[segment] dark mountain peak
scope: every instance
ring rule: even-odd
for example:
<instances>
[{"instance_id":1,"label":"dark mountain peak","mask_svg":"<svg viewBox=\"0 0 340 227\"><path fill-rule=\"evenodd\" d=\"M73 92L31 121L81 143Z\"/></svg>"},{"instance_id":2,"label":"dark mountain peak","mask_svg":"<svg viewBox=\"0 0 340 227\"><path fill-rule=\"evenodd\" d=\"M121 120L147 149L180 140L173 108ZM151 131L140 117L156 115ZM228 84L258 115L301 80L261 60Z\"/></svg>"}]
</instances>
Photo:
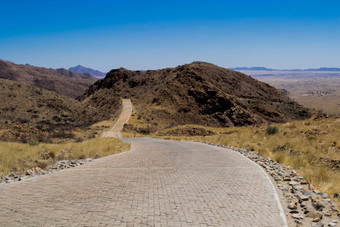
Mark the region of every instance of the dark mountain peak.
<instances>
[{"instance_id":1,"label":"dark mountain peak","mask_svg":"<svg viewBox=\"0 0 340 227\"><path fill-rule=\"evenodd\" d=\"M105 77L106 74L103 72L97 70L91 69L93 68L88 68L81 65L77 65L77 66L69 68L69 72L70 71L83 74L89 74L95 77L101 78Z\"/></svg>"},{"instance_id":2,"label":"dark mountain peak","mask_svg":"<svg viewBox=\"0 0 340 227\"><path fill-rule=\"evenodd\" d=\"M119 67L121 68L113 69L108 73L112 74L117 73L128 72L132 72L132 70L127 69L123 67Z\"/></svg>"}]
</instances>

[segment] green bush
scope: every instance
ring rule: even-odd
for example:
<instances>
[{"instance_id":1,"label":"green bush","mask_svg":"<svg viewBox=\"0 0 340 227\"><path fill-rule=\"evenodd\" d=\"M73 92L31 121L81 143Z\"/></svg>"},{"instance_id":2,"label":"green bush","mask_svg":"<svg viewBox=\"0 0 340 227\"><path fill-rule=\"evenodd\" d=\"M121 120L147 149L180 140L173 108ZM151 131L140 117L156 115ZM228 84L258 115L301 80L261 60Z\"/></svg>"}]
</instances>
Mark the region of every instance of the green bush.
<instances>
[{"instance_id":1,"label":"green bush","mask_svg":"<svg viewBox=\"0 0 340 227\"><path fill-rule=\"evenodd\" d=\"M279 130L277 127L273 126L268 126L266 130L266 132L268 135L272 135L276 134Z\"/></svg>"}]
</instances>

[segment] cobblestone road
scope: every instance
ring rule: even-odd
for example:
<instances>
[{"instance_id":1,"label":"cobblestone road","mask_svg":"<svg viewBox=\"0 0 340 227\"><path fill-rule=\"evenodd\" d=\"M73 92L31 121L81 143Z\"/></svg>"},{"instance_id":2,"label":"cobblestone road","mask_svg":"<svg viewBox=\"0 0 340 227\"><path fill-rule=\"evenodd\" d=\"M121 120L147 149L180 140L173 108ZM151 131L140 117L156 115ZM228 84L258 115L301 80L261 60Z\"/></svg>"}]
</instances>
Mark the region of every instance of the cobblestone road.
<instances>
[{"instance_id":1,"label":"cobblestone road","mask_svg":"<svg viewBox=\"0 0 340 227\"><path fill-rule=\"evenodd\" d=\"M283 226L283 220L280 215L278 204L274 198L273 189L268 179L262 170L252 162L235 152L220 148L207 145L189 142L179 142L145 139L128 139L132 144L132 151L100 159L86 165L62 171L46 176L40 176L21 182L0 186L0 226L238 226Z\"/></svg>"}]
</instances>

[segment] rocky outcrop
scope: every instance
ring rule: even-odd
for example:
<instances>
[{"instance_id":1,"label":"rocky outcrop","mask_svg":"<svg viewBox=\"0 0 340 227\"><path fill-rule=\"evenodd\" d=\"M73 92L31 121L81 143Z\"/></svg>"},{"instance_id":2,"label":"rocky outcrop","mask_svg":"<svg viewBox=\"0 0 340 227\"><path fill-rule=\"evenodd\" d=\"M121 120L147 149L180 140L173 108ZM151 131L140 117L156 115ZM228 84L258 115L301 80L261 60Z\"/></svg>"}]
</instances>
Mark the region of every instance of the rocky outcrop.
<instances>
[{"instance_id":1,"label":"rocky outcrop","mask_svg":"<svg viewBox=\"0 0 340 227\"><path fill-rule=\"evenodd\" d=\"M78 99L84 101L93 99L100 100L105 100L110 97L117 97L130 98L134 104L136 112L152 125L160 123L166 128L175 125L196 124L217 127L225 127L251 125L267 122L282 122L299 119L304 119L311 116L311 112L292 100L276 89L239 72L226 69L205 62L195 62L190 64L161 70L133 71L122 68L111 70L104 79L98 81L93 85ZM103 93L111 95L106 97Z\"/></svg>"}]
</instances>

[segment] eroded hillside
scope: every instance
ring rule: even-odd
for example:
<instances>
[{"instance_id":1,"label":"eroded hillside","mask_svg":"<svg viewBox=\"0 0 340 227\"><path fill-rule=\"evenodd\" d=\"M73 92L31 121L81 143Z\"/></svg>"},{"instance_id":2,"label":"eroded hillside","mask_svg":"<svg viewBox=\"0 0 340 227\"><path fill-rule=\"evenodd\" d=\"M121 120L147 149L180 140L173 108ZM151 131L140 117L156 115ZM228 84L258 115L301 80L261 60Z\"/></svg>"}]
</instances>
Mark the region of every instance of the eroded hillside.
<instances>
[{"instance_id":1,"label":"eroded hillside","mask_svg":"<svg viewBox=\"0 0 340 227\"><path fill-rule=\"evenodd\" d=\"M98 81L87 90L79 99L84 101L95 100L91 102L103 106L109 103L113 103L112 97L126 97L132 99L135 109L135 117L148 123L149 130L153 130L188 124L197 124L218 127L224 127L260 124L266 122L285 122L290 120L303 119L311 116L310 111L292 100L276 89L264 83L258 81L242 73L226 69L205 62L195 62L190 64L161 70L133 71L122 68L110 71L104 79Z\"/></svg>"},{"instance_id":2,"label":"eroded hillside","mask_svg":"<svg viewBox=\"0 0 340 227\"><path fill-rule=\"evenodd\" d=\"M86 74L80 74L69 71L65 69L49 69L41 67L36 67L28 65L21 65L15 64L11 62L5 61L0 59L0 79L6 79L20 82L24 82L34 86L48 90L53 91L59 94L74 98L80 95L92 84L98 79L90 75Z\"/></svg>"},{"instance_id":3,"label":"eroded hillside","mask_svg":"<svg viewBox=\"0 0 340 227\"><path fill-rule=\"evenodd\" d=\"M2 79L0 79L0 140L5 141L19 141L23 142L32 141L48 141L54 137L64 138L70 136L70 130L76 127L85 127L97 121L101 120L101 116L95 108L91 107L86 107L78 101L52 92L23 83Z\"/></svg>"}]
</instances>

